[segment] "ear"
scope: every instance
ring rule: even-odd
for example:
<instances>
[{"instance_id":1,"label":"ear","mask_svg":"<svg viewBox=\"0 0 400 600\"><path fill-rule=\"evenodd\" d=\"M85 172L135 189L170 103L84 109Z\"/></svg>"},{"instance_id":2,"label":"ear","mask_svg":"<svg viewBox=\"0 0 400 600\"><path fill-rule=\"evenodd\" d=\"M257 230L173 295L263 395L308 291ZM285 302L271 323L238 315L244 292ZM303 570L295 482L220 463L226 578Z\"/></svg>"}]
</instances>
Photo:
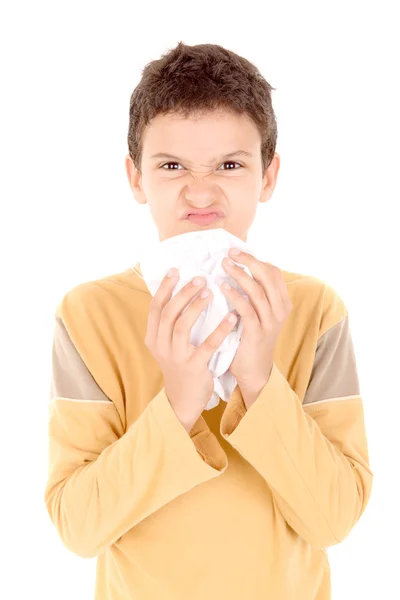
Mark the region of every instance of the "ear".
<instances>
[{"instance_id":1,"label":"ear","mask_svg":"<svg viewBox=\"0 0 400 600\"><path fill-rule=\"evenodd\" d=\"M260 196L260 202L267 202L271 197L275 188L280 167L280 155L276 152L270 164L267 168L264 175L263 180L263 185Z\"/></svg>"},{"instance_id":2,"label":"ear","mask_svg":"<svg viewBox=\"0 0 400 600\"><path fill-rule=\"evenodd\" d=\"M141 181L142 175L140 171L136 168L130 155L128 154L125 159L125 166L128 179L130 187L133 193L135 200L140 204L146 204L147 202L145 195L141 186Z\"/></svg>"}]
</instances>

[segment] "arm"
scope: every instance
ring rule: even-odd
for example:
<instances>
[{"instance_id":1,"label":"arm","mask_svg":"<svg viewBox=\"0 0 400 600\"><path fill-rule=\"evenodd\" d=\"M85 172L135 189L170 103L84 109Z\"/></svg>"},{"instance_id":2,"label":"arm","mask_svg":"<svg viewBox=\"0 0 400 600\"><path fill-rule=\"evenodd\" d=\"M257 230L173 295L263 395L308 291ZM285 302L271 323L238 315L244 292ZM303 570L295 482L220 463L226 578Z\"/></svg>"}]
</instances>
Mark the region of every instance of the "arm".
<instances>
[{"instance_id":1,"label":"arm","mask_svg":"<svg viewBox=\"0 0 400 600\"><path fill-rule=\"evenodd\" d=\"M270 378L248 411L237 386L221 422L221 433L262 475L271 488L276 502L288 524L311 545L322 548L336 544L345 538L359 519L366 507L371 493L373 474L370 468L363 409L347 312L341 299L336 296L324 314L323 329L318 341L311 378L302 403L274 362Z\"/></svg>"},{"instance_id":2,"label":"arm","mask_svg":"<svg viewBox=\"0 0 400 600\"><path fill-rule=\"evenodd\" d=\"M116 406L98 385L74 345L61 316L56 315L52 355L51 401L49 406L48 445L48 476L44 497L48 513L66 548L83 557L94 557L116 541L126 532L159 508L197 485L221 474L227 467L227 457L215 437L210 431L204 419L200 417L188 434L176 416L162 388L134 423L124 432L121 415Z\"/></svg>"}]
</instances>

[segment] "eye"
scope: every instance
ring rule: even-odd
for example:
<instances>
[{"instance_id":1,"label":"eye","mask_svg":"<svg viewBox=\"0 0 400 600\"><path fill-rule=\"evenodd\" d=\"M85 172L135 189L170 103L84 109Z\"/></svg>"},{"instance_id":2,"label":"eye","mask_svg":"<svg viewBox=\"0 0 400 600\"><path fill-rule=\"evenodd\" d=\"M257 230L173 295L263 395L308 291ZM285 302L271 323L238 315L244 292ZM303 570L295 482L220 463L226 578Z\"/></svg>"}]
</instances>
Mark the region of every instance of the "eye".
<instances>
[{"instance_id":1,"label":"eye","mask_svg":"<svg viewBox=\"0 0 400 600\"><path fill-rule=\"evenodd\" d=\"M168 162L163 164L159 167L162 168L166 165L177 165L180 163L174 162ZM174 170L172 169L164 169L167 170Z\"/></svg>"},{"instance_id":2,"label":"eye","mask_svg":"<svg viewBox=\"0 0 400 600\"><path fill-rule=\"evenodd\" d=\"M180 163L174 162L168 162L161 165L160 168L164 168L167 165L180 165ZM240 167L244 166L239 163L234 161L225 161L222 165L231 164L235 164L240 166L238 167ZM167 170L179 170L174 168L172 169L164 169ZM236 169L232 169L228 168L230 169L222 169L225 170L238 170Z\"/></svg>"},{"instance_id":3,"label":"eye","mask_svg":"<svg viewBox=\"0 0 400 600\"><path fill-rule=\"evenodd\" d=\"M239 165L239 167L243 167L242 166L241 164L234 161L227 161L221 164L224 164L222 165L228 164ZM225 170L238 170L233 168L234 169L222 169Z\"/></svg>"}]
</instances>

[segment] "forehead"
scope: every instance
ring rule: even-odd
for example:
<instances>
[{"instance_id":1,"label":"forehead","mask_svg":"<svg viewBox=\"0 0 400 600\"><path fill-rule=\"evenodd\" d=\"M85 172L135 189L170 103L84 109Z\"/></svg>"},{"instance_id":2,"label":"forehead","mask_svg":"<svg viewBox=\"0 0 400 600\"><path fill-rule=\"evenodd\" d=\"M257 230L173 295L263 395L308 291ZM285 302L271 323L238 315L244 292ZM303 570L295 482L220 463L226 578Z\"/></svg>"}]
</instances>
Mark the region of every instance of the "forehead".
<instances>
[{"instance_id":1,"label":"forehead","mask_svg":"<svg viewBox=\"0 0 400 600\"><path fill-rule=\"evenodd\" d=\"M149 159L153 154L163 152L189 159L202 161L204 160L211 161L218 158L221 154L228 153L241 149L255 154L260 147L261 137L255 124L247 114L236 115L226 111L221 110L185 117L176 113L156 116L147 127L143 136L143 158Z\"/></svg>"}]
</instances>

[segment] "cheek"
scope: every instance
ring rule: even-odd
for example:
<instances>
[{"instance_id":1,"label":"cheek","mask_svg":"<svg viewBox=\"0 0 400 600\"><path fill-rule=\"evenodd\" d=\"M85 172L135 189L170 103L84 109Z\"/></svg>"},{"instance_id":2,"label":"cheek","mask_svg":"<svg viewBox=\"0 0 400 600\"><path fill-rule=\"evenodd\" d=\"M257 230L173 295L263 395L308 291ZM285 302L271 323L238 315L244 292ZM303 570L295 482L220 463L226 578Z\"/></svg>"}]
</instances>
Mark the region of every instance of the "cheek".
<instances>
[{"instance_id":1,"label":"cheek","mask_svg":"<svg viewBox=\"0 0 400 600\"><path fill-rule=\"evenodd\" d=\"M163 177L159 175L148 182L148 191L150 196L158 201L161 196L163 199L163 204L170 204L177 201L182 194L183 187L182 182L179 182L177 178L169 177Z\"/></svg>"},{"instance_id":2,"label":"cheek","mask_svg":"<svg viewBox=\"0 0 400 600\"><path fill-rule=\"evenodd\" d=\"M254 195L252 196L246 191L240 197L236 197L233 199L229 198L229 206L232 217L241 219L246 220L252 219L257 209L257 199Z\"/></svg>"},{"instance_id":3,"label":"cheek","mask_svg":"<svg viewBox=\"0 0 400 600\"><path fill-rule=\"evenodd\" d=\"M250 203L256 198L259 198L261 190L261 181L259 182L252 176L249 174L245 174L236 177L232 176L231 179L227 176L225 181L221 182L221 189L223 189L229 199L233 202L238 203L242 203L244 198L248 199Z\"/></svg>"}]
</instances>

